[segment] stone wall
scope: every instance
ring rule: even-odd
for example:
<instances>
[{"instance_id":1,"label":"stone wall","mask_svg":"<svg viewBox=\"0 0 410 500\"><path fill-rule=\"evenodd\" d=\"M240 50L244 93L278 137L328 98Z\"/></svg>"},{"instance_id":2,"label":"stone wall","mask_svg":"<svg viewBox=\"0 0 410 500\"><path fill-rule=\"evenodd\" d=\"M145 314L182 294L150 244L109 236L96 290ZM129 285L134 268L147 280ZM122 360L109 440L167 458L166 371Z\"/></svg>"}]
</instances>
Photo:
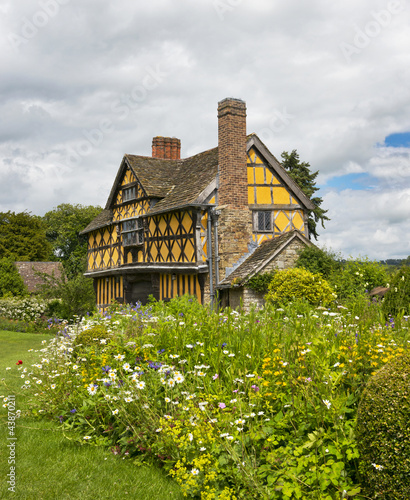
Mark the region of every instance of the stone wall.
<instances>
[{"instance_id":1,"label":"stone wall","mask_svg":"<svg viewBox=\"0 0 410 500\"><path fill-rule=\"evenodd\" d=\"M256 292L253 290L246 287L233 287L227 290L222 291L224 298L223 302L229 305L232 309L238 309L242 306L243 310L248 313L253 305L258 309L262 308L265 304L264 297L265 294ZM300 240L294 239L282 252L265 267L259 272L261 274L275 270L281 270L290 268L294 266L300 252L305 246Z\"/></svg>"}]
</instances>

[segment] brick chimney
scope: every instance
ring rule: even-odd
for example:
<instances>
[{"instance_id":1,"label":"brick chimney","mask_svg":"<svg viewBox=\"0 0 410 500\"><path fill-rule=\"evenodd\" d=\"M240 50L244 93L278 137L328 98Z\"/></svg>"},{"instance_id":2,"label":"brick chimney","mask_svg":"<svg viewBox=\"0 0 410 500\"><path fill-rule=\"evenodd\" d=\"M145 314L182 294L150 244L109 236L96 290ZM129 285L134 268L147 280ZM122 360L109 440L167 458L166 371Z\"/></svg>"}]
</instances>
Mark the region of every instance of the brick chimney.
<instances>
[{"instance_id":1,"label":"brick chimney","mask_svg":"<svg viewBox=\"0 0 410 500\"><path fill-rule=\"evenodd\" d=\"M248 208L247 162L246 145L246 106L245 102L239 99L227 98L218 103L218 139L219 161L219 182L218 199L219 205L223 205L227 204L232 208Z\"/></svg>"},{"instance_id":2,"label":"brick chimney","mask_svg":"<svg viewBox=\"0 0 410 500\"><path fill-rule=\"evenodd\" d=\"M152 139L152 157L155 158L163 159L180 160L180 154L181 144L179 139L176 138L157 136Z\"/></svg>"},{"instance_id":3,"label":"brick chimney","mask_svg":"<svg viewBox=\"0 0 410 500\"><path fill-rule=\"evenodd\" d=\"M246 143L246 103L240 99L226 98L218 103L218 172L219 176L218 193L218 209L219 213L218 222L219 243L218 247L219 261L219 279L221 280L231 272L241 257L248 253L252 242L252 214L248 204L247 158Z\"/></svg>"}]
</instances>

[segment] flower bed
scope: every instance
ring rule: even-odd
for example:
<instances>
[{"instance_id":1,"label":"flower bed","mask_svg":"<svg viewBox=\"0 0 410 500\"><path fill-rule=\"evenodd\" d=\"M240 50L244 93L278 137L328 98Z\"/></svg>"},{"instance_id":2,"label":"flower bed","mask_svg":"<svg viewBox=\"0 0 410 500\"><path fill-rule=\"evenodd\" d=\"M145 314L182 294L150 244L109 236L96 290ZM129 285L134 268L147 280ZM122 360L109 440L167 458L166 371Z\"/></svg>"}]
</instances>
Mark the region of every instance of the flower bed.
<instances>
[{"instance_id":1,"label":"flower bed","mask_svg":"<svg viewBox=\"0 0 410 500\"><path fill-rule=\"evenodd\" d=\"M358 315L357 310L312 308L300 303L284 309L268 309L244 315L234 311L212 312L200 306L191 298L183 297L166 304L155 304L150 307L121 307L104 316L90 318L75 326L67 327L44 348L38 363L28 370L21 367L25 387L35 388L33 412L55 418L70 438L86 443L111 447L113 453L141 462L153 461L161 464L178 482L186 496L206 499L267 498L360 498L360 479L357 472L358 452L355 437L356 411L361 392L370 375L390 359L407 349L410 338L406 320L381 326L374 318L378 318L377 305L369 305Z\"/></svg>"}]
</instances>

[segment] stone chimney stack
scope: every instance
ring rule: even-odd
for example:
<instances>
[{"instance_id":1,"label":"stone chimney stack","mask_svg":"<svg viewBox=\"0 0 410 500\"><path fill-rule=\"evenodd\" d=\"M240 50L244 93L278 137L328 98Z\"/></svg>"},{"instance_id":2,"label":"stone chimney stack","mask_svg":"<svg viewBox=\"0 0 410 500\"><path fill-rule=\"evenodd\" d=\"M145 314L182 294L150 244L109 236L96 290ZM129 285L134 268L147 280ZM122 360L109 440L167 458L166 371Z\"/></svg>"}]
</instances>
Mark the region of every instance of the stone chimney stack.
<instances>
[{"instance_id":1,"label":"stone chimney stack","mask_svg":"<svg viewBox=\"0 0 410 500\"><path fill-rule=\"evenodd\" d=\"M246 103L240 99L226 98L218 103L218 140L219 162L219 182L218 199L219 205L223 205L227 204L232 208L248 208L247 162L246 141Z\"/></svg>"},{"instance_id":2,"label":"stone chimney stack","mask_svg":"<svg viewBox=\"0 0 410 500\"><path fill-rule=\"evenodd\" d=\"M157 136L152 139L152 157L155 158L164 159L179 160L180 158L181 143L179 139L175 138Z\"/></svg>"},{"instance_id":3,"label":"stone chimney stack","mask_svg":"<svg viewBox=\"0 0 410 500\"><path fill-rule=\"evenodd\" d=\"M219 281L223 279L230 274L238 263L239 259L245 256L250 250L252 243L252 214L248 204L246 117L246 103L240 99L226 98L218 103L218 223L219 242L218 246L219 268Z\"/></svg>"}]
</instances>

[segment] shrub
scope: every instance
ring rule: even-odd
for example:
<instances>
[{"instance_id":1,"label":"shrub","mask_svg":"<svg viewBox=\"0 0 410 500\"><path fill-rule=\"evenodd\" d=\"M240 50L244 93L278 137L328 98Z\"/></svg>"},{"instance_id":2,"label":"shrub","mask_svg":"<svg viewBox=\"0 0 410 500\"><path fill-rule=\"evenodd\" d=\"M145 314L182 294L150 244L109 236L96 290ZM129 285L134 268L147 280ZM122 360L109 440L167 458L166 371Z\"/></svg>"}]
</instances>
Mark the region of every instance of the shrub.
<instances>
[{"instance_id":1,"label":"shrub","mask_svg":"<svg viewBox=\"0 0 410 500\"><path fill-rule=\"evenodd\" d=\"M267 272L262 274L258 274L254 276L246 283L246 287L250 288L256 292L261 293L267 293L269 289L269 286L275 275L275 271Z\"/></svg>"},{"instance_id":2,"label":"shrub","mask_svg":"<svg viewBox=\"0 0 410 500\"><path fill-rule=\"evenodd\" d=\"M384 286L388 280L385 268L377 262L365 259L361 260L352 260L345 262L340 269L333 272L329 280L332 285L335 289L339 298L350 298L362 295L378 286Z\"/></svg>"},{"instance_id":3,"label":"shrub","mask_svg":"<svg viewBox=\"0 0 410 500\"><path fill-rule=\"evenodd\" d=\"M20 298L12 297L7 299L0 299L0 316L4 318L13 320L34 321L38 320L42 316L44 315L47 308L47 301L32 297Z\"/></svg>"},{"instance_id":4,"label":"shrub","mask_svg":"<svg viewBox=\"0 0 410 500\"><path fill-rule=\"evenodd\" d=\"M110 335L104 325L97 325L90 328L84 330L79 333L76 337L74 343L76 346L80 345L85 348L86 347L94 345L102 339L107 339Z\"/></svg>"},{"instance_id":5,"label":"shrub","mask_svg":"<svg viewBox=\"0 0 410 500\"><path fill-rule=\"evenodd\" d=\"M396 316L399 314L409 314L410 310L410 267L402 267L391 279L389 291L385 295L382 307L383 311L386 315L390 314Z\"/></svg>"},{"instance_id":6,"label":"shrub","mask_svg":"<svg viewBox=\"0 0 410 500\"><path fill-rule=\"evenodd\" d=\"M63 319L71 320L76 316L83 316L89 312L94 312L96 309L96 299L94 290L92 280L80 274L68 281L64 275L62 278L56 278L42 273L44 283L41 287L41 294L44 298L51 299L60 299L60 305L56 306L59 316Z\"/></svg>"},{"instance_id":7,"label":"shrub","mask_svg":"<svg viewBox=\"0 0 410 500\"><path fill-rule=\"evenodd\" d=\"M314 305L322 305L326 306L334 302L336 295L327 281L319 274L314 274L304 269L298 268L294 268L276 272L274 277L269 286L269 291L266 296L266 300L276 305L282 304L299 299L303 299Z\"/></svg>"},{"instance_id":8,"label":"shrub","mask_svg":"<svg viewBox=\"0 0 410 500\"><path fill-rule=\"evenodd\" d=\"M15 296L21 296L27 294L28 292L23 280L14 264L13 260L9 258L2 258L0 261L0 297Z\"/></svg>"},{"instance_id":9,"label":"shrub","mask_svg":"<svg viewBox=\"0 0 410 500\"><path fill-rule=\"evenodd\" d=\"M378 371L370 380L362 396L358 412L358 442L361 453L361 460L360 469L363 475L370 498L406 500L410 497L410 431L409 427L410 411L410 389L409 385L410 369L410 354L406 353L390 362Z\"/></svg>"},{"instance_id":10,"label":"shrub","mask_svg":"<svg viewBox=\"0 0 410 500\"><path fill-rule=\"evenodd\" d=\"M330 276L342 266L337 255L332 252L325 249L321 249L313 245L311 246L306 246L300 254L295 266L299 268L303 268L315 274L320 273L324 278L329 279Z\"/></svg>"}]
</instances>

